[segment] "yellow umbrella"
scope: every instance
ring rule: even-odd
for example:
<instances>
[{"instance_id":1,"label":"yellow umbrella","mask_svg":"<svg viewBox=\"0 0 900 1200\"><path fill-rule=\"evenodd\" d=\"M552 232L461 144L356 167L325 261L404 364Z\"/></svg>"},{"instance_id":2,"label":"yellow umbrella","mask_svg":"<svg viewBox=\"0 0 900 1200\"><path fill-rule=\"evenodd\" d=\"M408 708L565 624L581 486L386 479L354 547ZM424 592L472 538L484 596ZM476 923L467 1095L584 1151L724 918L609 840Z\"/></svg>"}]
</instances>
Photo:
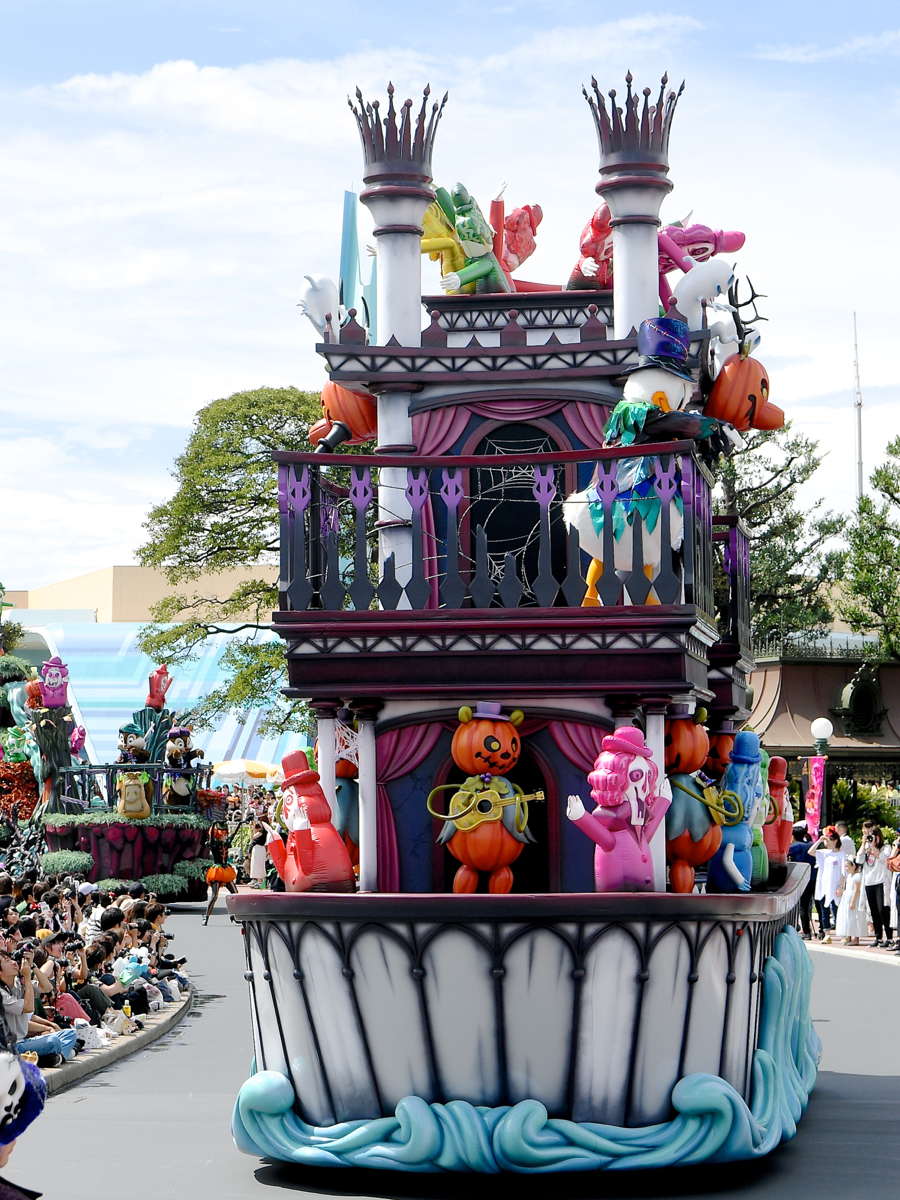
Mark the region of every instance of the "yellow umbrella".
<instances>
[{"instance_id":1,"label":"yellow umbrella","mask_svg":"<svg viewBox=\"0 0 900 1200\"><path fill-rule=\"evenodd\" d=\"M222 783L246 786L250 784L259 784L266 783L275 784L283 782L284 776L280 766L276 764L243 759L213 763L213 774Z\"/></svg>"}]
</instances>

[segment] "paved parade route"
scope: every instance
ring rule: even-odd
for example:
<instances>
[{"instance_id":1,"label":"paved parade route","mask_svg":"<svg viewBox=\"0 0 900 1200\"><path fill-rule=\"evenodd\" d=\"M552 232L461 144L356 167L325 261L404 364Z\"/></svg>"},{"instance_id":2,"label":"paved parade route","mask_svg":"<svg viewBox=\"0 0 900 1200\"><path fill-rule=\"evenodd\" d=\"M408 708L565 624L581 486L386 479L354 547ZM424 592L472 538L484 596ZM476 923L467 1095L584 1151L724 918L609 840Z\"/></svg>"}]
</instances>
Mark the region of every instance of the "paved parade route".
<instances>
[{"instance_id":1,"label":"paved parade route","mask_svg":"<svg viewBox=\"0 0 900 1200\"><path fill-rule=\"evenodd\" d=\"M194 1010L174 1031L146 1049L50 1099L44 1115L20 1140L5 1175L24 1186L40 1190L52 1200L113 1200L127 1192L185 1198L257 1198L283 1193L317 1195L436 1197L496 1200L499 1187L536 1200L589 1197L738 1196L745 1200L821 1200L853 1193L882 1197L900 1127L900 1046L892 1034L898 1010L899 976L886 964L818 953L811 1011L824 1044L823 1069L797 1139L762 1162L656 1173L557 1176L511 1180L455 1176L400 1176L386 1173L300 1172L281 1166L266 1166L235 1151L228 1130L235 1096L248 1071L252 1051L239 929L228 921L222 901L206 930L200 925L200 909L185 906L166 923L176 935L173 951L187 956L198 994Z\"/></svg>"}]
</instances>

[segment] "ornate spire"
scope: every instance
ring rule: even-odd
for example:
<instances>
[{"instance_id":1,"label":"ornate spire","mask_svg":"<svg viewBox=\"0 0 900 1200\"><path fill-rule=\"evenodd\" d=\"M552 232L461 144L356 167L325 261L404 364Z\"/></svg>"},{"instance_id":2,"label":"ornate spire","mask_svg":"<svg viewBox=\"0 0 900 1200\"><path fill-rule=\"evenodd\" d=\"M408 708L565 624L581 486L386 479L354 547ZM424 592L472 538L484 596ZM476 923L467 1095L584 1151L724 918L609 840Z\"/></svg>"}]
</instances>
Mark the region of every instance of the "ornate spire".
<instances>
[{"instance_id":1,"label":"ornate spire","mask_svg":"<svg viewBox=\"0 0 900 1200\"><path fill-rule=\"evenodd\" d=\"M422 103L414 129L411 113L413 102L408 98L400 107L400 120L394 104L394 86L388 83L388 114L382 120L379 101L365 102L359 87L356 91L358 108L348 96L348 104L356 120L361 138L366 168L380 167L379 175L385 172L385 164L396 164L394 168L399 173L407 173L411 166L420 168L416 173L427 174L431 179L431 162L436 129L448 97L446 92L440 104L434 103L429 117L428 105L430 86L425 86Z\"/></svg>"},{"instance_id":2,"label":"ornate spire","mask_svg":"<svg viewBox=\"0 0 900 1200\"><path fill-rule=\"evenodd\" d=\"M641 108L639 93L632 90L633 78L630 71L626 74L627 96L623 107L616 107L616 90L611 88L608 94L611 102L609 112L595 77L591 81L594 97L583 86L582 91L591 109L597 131L601 157L600 170L629 163L653 164L664 171L668 171L668 147L672 120L677 102L684 89L684 81L677 93L673 91L665 92L669 76L663 75L658 99L655 105L650 104L651 88L643 89L643 104Z\"/></svg>"}]
</instances>

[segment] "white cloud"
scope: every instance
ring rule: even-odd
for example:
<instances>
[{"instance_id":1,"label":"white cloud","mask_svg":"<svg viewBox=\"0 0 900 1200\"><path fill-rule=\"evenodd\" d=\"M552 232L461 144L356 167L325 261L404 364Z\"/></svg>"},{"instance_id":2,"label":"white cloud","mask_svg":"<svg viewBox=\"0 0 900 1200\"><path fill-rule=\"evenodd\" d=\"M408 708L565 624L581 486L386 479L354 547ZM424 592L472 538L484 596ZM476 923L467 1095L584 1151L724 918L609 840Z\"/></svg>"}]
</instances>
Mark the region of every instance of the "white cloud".
<instances>
[{"instance_id":1,"label":"white cloud","mask_svg":"<svg viewBox=\"0 0 900 1200\"><path fill-rule=\"evenodd\" d=\"M856 61L884 54L896 55L900 50L900 30L889 30L876 35L860 36L831 47L821 47L813 42L799 45L783 44L761 45L756 48L753 57L778 62L805 64L839 61Z\"/></svg>"}]
</instances>

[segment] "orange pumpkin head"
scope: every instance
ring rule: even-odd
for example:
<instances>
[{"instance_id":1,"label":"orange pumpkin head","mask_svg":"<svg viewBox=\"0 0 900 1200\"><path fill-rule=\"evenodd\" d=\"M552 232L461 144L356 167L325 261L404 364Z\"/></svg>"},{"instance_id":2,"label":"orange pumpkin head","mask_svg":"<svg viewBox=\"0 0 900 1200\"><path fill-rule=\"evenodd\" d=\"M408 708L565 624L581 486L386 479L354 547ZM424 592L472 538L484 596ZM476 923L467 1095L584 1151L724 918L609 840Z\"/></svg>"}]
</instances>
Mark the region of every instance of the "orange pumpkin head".
<instances>
[{"instance_id":1,"label":"orange pumpkin head","mask_svg":"<svg viewBox=\"0 0 900 1200\"><path fill-rule=\"evenodd\" d=\"M722 731L709 735L709 753L706 760L705 769L707 773L715 778L722 777L731 759L731 754L734 744L734 733L730 731Z\"/></svg>"},{"instance_id":2,"label":"orange pumpkin head","mask_svg":"<svg viewBox=\"0 0 900 1200\"><path fill-rule=\"evenodd\" d=\"M516 728L525 717L521 711L514 711L508 719L503 717L500 704L479 702L474 713L468 706L459 710L460 725L453 737L451 752L454 763L469 775L503 775L517 764L521 750L521 741Z\"/></svg>"},{"instance_id":3,"label":"orange pumpkin head","mask_svg":"<svg viewBox=\"0 0 900 1200\"><path fill-rule=\"evenodd\" d=\"M665 726L665 764L667 773L678 773L690 774L702 768L709 754L709 737L703 725L695 723L693 717L688 716L667 720Z\"/></svg>"},{"instance_id":4,"label":"orange pumpkin head","mask_svg":"<svg viewBox=\"0 0 900 1200\"><path fill-rule=\"evenodd\" d=\"M762 364L751 357L734 354L726 359L714 383L704 409L705 415L729 422L739 431L744 432L750 429L773 430L783 427L785 418L782 410L768 401L769 385L768 373Z\"/></svg>"},{"instance_id":5,"label":"orange pumpkin head","mask_svg":"<svg viewBox=\"0 0 900 1200\"><path fill-rule=\"evenodd\" d=\"M340 422L350 430L351 436L344 444L355 445L366 443L377 436L377 411L375 402L371 396L350 390L329 380L322 387L321 398L324 418L311 428L309 436L313 445L318 445L318 441L328 433L334 422Z\"/></svg>"}]
</instances>

